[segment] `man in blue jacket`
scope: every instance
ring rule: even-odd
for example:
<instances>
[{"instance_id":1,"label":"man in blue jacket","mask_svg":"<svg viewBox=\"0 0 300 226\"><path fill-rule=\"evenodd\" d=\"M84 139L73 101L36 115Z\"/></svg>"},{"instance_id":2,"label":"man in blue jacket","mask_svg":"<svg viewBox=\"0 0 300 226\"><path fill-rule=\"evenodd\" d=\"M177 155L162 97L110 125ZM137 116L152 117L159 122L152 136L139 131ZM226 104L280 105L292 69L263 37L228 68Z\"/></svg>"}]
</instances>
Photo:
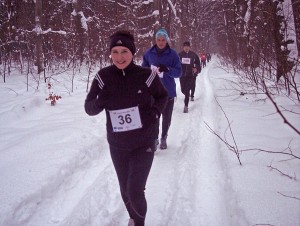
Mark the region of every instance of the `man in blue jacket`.
<instances>
[{"instance_id":1,"label":"man in blue jacket","mask_svg":"<svg viewBox=\"0 0 300 226\"><path fill-rule=\"evenodd\" d=\"M151 68L156 71L157 75L161 78L161 81L167 90L169 98L166 106L162 114L162 128L160 146L161 149L167 149L167 140L168 132L171 122L172 115L174 104L174 99L176 96L176 87L175 78L180 78L182 73L182 69L180 60L179 56L176 51L169 46L170 39L167 32L164 28L160 28L155 34L155 38L156 44L151 48L146 51L143 58L142 66Z\"/></svg>"}]
</instances>

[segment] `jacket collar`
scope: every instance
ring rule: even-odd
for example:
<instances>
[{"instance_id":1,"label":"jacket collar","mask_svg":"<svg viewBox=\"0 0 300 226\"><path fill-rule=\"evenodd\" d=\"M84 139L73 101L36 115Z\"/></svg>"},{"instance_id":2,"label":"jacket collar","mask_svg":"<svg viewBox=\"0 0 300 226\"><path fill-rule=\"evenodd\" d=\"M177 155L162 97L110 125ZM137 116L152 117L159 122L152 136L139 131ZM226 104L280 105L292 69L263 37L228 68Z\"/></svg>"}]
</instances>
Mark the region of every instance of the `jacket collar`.
<instances>
[{"instance_id":1,"label":"jacket collar","mask_svg":"<svg viewBox=\"0 0 300 226\"><path fill-rule=\"evenodd\" d=\"M164 49L161 53L161 54L168 53L169 53L171 49L168 43L167 43L166 47ZM157 48L158 48L156 44L155 45L151 47L150 51L156 53L158 53Z\"/></svg>"},{"instance_id":2,"label":"jacket collar","mask_svg":"<svg viewBox=\"0 0 300 226\"><path fill-rule=\"evenodd\" d=\"M114 64L112 65L114 69L118 74L122 74L124 76L128 74L135 66L134 61L133 63L133 59L131 62L126 68L122 69L117 68Z\"/></svg>"}]
</instances>

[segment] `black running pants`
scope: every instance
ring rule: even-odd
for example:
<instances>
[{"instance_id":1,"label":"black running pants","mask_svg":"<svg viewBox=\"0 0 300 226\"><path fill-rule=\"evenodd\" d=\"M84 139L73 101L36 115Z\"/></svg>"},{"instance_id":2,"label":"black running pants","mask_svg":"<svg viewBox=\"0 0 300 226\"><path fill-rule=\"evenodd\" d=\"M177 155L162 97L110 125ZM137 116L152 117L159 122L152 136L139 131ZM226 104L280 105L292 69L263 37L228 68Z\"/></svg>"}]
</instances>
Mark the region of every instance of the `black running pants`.
<instances>
[{"instance_id":1,"label":"black running pants","mask_svg":"<svg viewBox=\"0 0 300 226\"><path fill-rule=\"evenodd\" d=\"M162 138L166 138L167 137L169 128L171 124L173 108L174 106L174 97L169 97L167 104L165 108L162 113L162 131L161 136Z\"/></svg>"},{"instance_id":2,"label":"black running pants","mask_svg":"<svg viewBox=\"0 0 300 226\"><path fill-rule=\"evenodd\" d=\"M112 147L110 144L110 150L111 156L113 163L118 179L122 198L125 205L129 214L130 218L134 219L135 226L144 226L147 209L147 205L144 192L146 184L147 179L151 168L154 156L154 152L152 152L150 147L144 147L138 148L134 150L129 150L120 148Z\"/></svg>"},{"instance_id":3,"label":"black running pants","mask_svg":"<svg viewBox=\"0 0 300 226\"><path fill-rule=\"evenodd\" d=\"M189 76L191 77L181 77L180 79L181 91L184 95L185 96L184 101L185 106L188 106L189 102L190 95L192 97L194 97L195 90L196 84L196 75L195 77Z\"/></svg>"}]
</instances>

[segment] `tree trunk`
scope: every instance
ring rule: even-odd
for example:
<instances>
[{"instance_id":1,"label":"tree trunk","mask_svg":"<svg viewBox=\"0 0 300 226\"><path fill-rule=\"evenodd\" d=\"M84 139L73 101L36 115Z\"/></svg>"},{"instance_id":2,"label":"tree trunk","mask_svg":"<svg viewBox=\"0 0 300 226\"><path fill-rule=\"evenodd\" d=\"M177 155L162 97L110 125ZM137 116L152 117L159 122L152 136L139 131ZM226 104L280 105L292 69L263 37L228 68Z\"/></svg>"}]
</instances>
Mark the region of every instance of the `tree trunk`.
<instances>
[{"instance_id":1,"label":"tree trunk","mask_svg":"<svg viewBox=\"0 0 300 226\"><path fill-rule=\"evenodd\" d=\"M86 43L85 41L87 37L87 27L85 27L86 23L85 18L83 14L82 7L82 1L80 0L76 1L73 1L73 4L75 13L74 15L72 14L74 17L75 30L76 34L76 39L75 41L79 43L77 51L76 49L76 54L79 59L80 59L80 63L82 63L84 58L85 47Z\"/></svg>"},{"instance_id":2,"label":"tree trunk","mask_svg":"<svg viewBox=\"0 0 300 226\"><path fill-rule=\"evenodd\" d=\"M158 13L156 15L155 13L154 19L155 17L154 28L153 26L154 32L154 36L155 34L155 33L159 28L163 26L163 24L161 12L161 0L154 0L154 5L153 3L154 9L154 11Z\"/></svg>"},{"instance_id":3,"label":"tree trunk","mask_svg":"<svg viewBox=\"0 0 300 226\"><path fill-rule=\"evenodd\" d=\"M300 57L300 0L291 0L292 4L293 13L294 19L295 31L296 35L296 39L298 52L298 56Z\"/></svg>"},{"instance_id":4,"label":"tree trunk","mask_svg":"<svg viewBox=\"0 0 300 226\"><path fill-rule=\"evenodd\" d=\"M35 58L36 56L35 65L37 66L38 70L38 74L39 76L42 71L43 73L43 68L42 51L43 53L42 46L42 25L41 27L42 21L42 0L36 0L35 9L35 30L36 34L35 53ZM46 78L44 78L45 80L46 83Z\"/></svg>"}]
</instances>

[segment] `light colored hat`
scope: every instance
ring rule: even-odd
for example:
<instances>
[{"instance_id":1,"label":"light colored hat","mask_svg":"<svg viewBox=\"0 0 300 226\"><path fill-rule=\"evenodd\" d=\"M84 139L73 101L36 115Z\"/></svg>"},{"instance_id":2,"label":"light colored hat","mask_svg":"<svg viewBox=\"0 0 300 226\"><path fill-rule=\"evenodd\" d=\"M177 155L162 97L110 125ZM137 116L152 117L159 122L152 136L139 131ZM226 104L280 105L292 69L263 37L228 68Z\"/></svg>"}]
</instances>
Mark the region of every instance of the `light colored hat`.
<instances>
[{"instance_id":1,"label":"light colored hat","mask_svg":"<svg viewBox=\"0 0 300 226\"><path fill-rule=\"evenodd\" d=\"M164 28L160 28L156 33L155 37L157 38L163 36L167 41L168 43L170 40L167 32Z\"/></svg>"}]
</instances>

